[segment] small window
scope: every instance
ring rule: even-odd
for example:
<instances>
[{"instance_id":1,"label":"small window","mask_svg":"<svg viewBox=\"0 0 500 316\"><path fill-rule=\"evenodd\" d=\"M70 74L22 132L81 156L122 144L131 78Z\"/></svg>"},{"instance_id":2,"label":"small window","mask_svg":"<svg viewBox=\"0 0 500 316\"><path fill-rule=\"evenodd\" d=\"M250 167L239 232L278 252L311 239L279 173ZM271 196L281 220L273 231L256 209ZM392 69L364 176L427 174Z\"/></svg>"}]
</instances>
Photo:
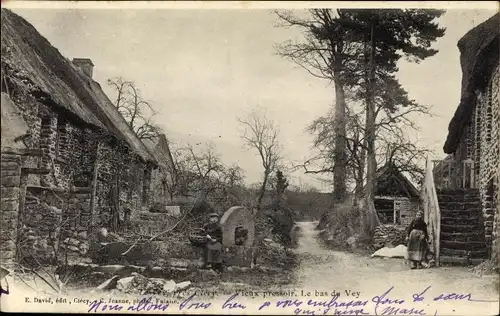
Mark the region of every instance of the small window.
<instances>
[{"instance_id":1,"label":"small window","mask_svg":"<svg viewBox=\"0 0 500 316\"><path fill-rule=\"evenodd\" d=\"M393 200L377 199L374 202L376 211L378 216L381 223L382 224L393 224L396 222L395 219L395 209L394 202Z\"/></svg>"},{"instance_id":2,"label":"small window","mask_svg":"<svg viewBox=\"0 0 500 316\"><path fill-rule=\"evenodd\" d=\"M51 118L48 116L43 116L41 119L41 124L42 128L44 126L46 126L51 124Z\"/></svg>"}]
</instances>

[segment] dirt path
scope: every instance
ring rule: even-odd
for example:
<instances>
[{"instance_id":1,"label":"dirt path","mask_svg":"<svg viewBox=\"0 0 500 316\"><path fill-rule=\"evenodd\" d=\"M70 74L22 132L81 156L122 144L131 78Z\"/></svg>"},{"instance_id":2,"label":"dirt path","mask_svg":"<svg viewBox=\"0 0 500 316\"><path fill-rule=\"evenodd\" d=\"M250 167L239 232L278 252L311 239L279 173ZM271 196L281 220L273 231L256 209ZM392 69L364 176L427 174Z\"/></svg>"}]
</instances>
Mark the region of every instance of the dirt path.
<instances>
[{"instance_id":1,"label":"dirt path","mask_svg":"<svg viewBox=\"0 0 500 316\"><path fill-rule=\"evenodd\" d=\"M316 238L317 234L315 222L299 222L300 230L299 244L296 250L300 263L295 272L296 280L294 284L274 282L263 282L271 285L252 286L237 283L237 279L229 278L228 282L219 282L203 289L205 293L218 292L214 295L199 293L190 299L187 293L175 298L177 302L171 302L170 310L174 313L234 314L315 315L497 315L499 309L497 285L499 281L497 276L478 277L462 267L446 267L418 270L410 270L403 259L388 259L372 258L361 255L324 249ZM35 311L41 312L54 310L52 304L24 304L26 292L13 289L7 305L4 301L6 296L2 295L2 310ZM81 290L77 292L67 293L69 297L88 299L110 298L108 294ZM86 302L71 305L61 304L59 311L86 312L89 308ZM193 308L181 309L186 299ZM134 295L124 296L119 299L128 298L131 302L138 297ZM207 306L207 301L211 304L209 310L198 306ZM265 281L266 276L258 276ZM472 300L484 300L479 302Z\"/></svg>"},{"instance_id":2,"label":"dirt path","mask_svg":"<svg viewBox=\"0 0 500 316\"><path fill-rule=\"evenodd\" d=\"M429 286L432 286L426 293L431 301L442 293L472 293L473 299L492 300L498 300L498 292L495 288L495 284L498 284L498 277L492 276L478 277L471 273L464 267L443 267L419 270L411 270L405 263L403 259L392 259L372 258L350 253L324 249L318 242L316 238L318 233L315 229L317 222L299 222L300 234L298 252L301 262L300 266L297 271L297 282L296 286L304 291L308 290L313 293L324 292L331 295L334 290L340 293L341 297L346 297L345 289L354 292L360 292L362 298L371 301L374 296L382 294L393 286L395 287L388 296L392 298L408 298L412 300L412 294L421 292ZM488 303L467 302L461 309L452 307L452 304L464 303L464 300L449 300L438 304L455 309L455 313L461 310L462 314L481 315L481 310L487 310L486 314L495 315L498 310L498 302Z\"/></svg>"}]
</instances>

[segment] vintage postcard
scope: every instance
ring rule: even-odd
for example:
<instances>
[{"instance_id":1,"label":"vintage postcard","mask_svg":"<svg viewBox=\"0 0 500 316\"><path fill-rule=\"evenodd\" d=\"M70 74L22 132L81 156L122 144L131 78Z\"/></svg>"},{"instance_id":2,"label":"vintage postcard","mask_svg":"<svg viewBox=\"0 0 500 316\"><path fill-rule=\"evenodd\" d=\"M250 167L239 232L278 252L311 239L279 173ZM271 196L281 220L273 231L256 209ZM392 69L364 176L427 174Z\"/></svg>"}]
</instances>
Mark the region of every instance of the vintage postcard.
<instances>
[{"instance_id":1,"label":"vintage postcard","mask_svg":"<svg viewBox=\"0 0 500 316\"><path fill-rule=\"evenodd\" d=\"M500 41L499 7L497 1L411 2L163 1L51 2L2 1L1 18L1 138L0 307L2 312L287 315L493 315L499 314L500 228Z\"/></svg>"}]
</instances>

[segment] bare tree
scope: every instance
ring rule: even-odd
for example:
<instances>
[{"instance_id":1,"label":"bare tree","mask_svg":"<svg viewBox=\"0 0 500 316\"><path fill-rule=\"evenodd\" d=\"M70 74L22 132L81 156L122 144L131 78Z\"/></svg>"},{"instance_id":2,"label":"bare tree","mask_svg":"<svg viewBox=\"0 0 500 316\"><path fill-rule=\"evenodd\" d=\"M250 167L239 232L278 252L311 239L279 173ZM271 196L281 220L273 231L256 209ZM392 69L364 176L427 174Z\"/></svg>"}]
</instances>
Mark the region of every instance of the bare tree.
<instances>
[{"instance_id":1,"label":"bare tree","mask_svg":"<svg viewBox=\"0 0 500 316\"><path fill-rule=\"evenodd\" d=\"M257 204L256 208L260 212L262 204L262 201L265 194L270 174L275 171L277 164L280 159L280 150L281 150L278 138L279 130L277 126L263 115L254 110L245 118L239 118L238 120L244 127L244 131L241 137L245 146L249 149L255 149L261 159L263 170L263 176L258 195Z\"/></svg>"},{"instance_id":2,"label":"bare tree","mask_svg":"<svg viewBox=\"0 0 500 316\"><path fill-rule=\"evenodd\" d=\"M156 138L161 131L161 128L154 123L153 118L156 112L150 103L142 98L139 90L134 83L135 82L125 80L120 77L112 79L108 79L108 85L114 89L116 93L114 104L117 109L127 122L130 127L140 139L147 139L151 140Z\"/></svg>"},{"instance_id":3,"label":"bare tree","mask_svg":"<svg viewBox=\"0 0 500 316\"><path fill-rule=\"evenodd\" d=\"M220 181L219 180L223 175L224 171L224 167L220 160L220 157L216 154L213 146L209 145L205 150L200 153L196 153L192 146L188 145L186 149L188 152L187 163L190 168L190 170L195 176L191 184L196 186L195 189L205 195L207 195L215 190Z\"/></svg>"},{"instance_id":4,"label":"bare tree","mask_svg":"<svg viewBox=\"0 0 500 316\"><path fill-rule=\"evenodd\" d=\"M406 175L416 184L420 183L424 177L425 173L425 162L427 157L431 151L420 146L416 143L408 139L402 134L392 134L391 132L390 137L385 137L380 139L379 142L380 151L383 157L378 165L385 164L392 164L401 172Z\"/></svg>"},{"instance_id":5,"label":"bare tree","mask_svg":"<svg viewBox=\"0 0 500 316\"><path fill-rule=\"evenodd\" d=\"M415 182L419 181L427 150L423 149L417 144L408 140L407 135L409 131L418 131L418 126L414 123L416 115L432 116L428 106L419 104L412 100L408 99L406 92L396 85L391 85L384 87L380 84L375 104L375 127L377 143L376 149L377 167L388 162L394 163L400 171L408 174ZM347 169L348 179L352 181L347 181L348 187L354 186L354 191L357 198L362 198L366 181L366 164L367 142L365 135L366 129L364 120L365 110L364 105L351 97L347 97L350 106L346 108L346 120L347 132L345 137L347 152ZM313 146L319 153L301 165L296 166L304 169L305 173L320 174L333 172L333 165L332 154L335 144L332 136L335 132L333 128L334 114L331 109L327 114L316 119L306 129L315 136ZM318 168L310 167L314 162Z\"/></svg>"},{"instance_id":6,"label":"bare tree","mask_svg":"<svg viewBox=\"0 0 500 316\"><path fill-rule=\"evenodd\" d=\"M176 147L172 152L173 164L171 170L167 170L168 175L163 178L162 186L169 195L171 200L176 196L182 195L185 196L194 195L204 198L213 193L219 190L224 194L228 189L242 185L243 181L243 172L241 168L237 166L226 167L222 162L214 147L210 145L197 149L190 145Z\"/></svg>"},{"instance_id":7,"label":"bare tree","mask_svg":"<svg viewBox=\"0 0 500 316\"><path fill-rule=\"evenodd\" d=\"M364 144L364 126L362 122L362 113L357 113L346 106L346 123L347 131L344 137L346 148L346 161L347 187L355 186L355 192L358 197L362 197L365 175L364 175L366 151ZM334 173L334 166L335 162L333 158L336 144L334 135L335 135L334 125L335 115L331 108L327 114L316 119L307 127L307 131L315 136L313 146L319 153L304 163L296 166L304 169L305 173L317 174L330 173ZM314 170L310 167L313 163L317 166Z\"/></svg>"}]
</instances>

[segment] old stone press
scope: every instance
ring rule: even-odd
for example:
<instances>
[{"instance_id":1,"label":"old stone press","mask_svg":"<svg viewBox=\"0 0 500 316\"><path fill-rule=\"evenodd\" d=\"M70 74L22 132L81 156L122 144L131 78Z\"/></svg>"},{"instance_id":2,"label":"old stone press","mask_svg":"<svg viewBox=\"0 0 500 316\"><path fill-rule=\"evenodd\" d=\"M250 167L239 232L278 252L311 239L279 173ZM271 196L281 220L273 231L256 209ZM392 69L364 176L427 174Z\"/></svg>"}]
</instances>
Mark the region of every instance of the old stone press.
<instances>
[{"instance_id":1,"label":"old stone press","mask_svg":"<svg viewBox=\"0 0 500 316\"><path fill-rule=\"evenodd\" d=\"M255 238L255 224L252 212L247 208L239 206L234 206L225 212L220 221L220 223L223 233L223 245L225 250L224 255L226 265L247 266L251 266L252 260L252 250Z\"/></svg>"}]
</instances>

